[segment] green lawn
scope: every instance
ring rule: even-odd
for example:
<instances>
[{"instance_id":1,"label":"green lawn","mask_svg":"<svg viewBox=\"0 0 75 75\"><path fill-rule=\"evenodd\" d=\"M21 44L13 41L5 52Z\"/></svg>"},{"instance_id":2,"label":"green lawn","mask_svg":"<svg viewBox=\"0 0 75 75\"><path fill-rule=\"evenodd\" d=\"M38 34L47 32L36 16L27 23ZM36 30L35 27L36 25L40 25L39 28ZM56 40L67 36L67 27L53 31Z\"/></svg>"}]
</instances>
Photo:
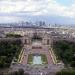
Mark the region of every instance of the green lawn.
<instances>
[{"instance_id":1,"label":"green lawn","mask_svg":"<svg viewBox=\"0 0 75 75\"><path fill-rule=\"evenodd\" d=\"M28 57L28 61L27 62L28 64L32 64L33 59L33 55L31 54L29 54Z\"/></svg>"},{"instance_id":2,"label":"green lawn","mask_svg":"<svg viewBox=\"0 0 75 75\"><path fill-rule=\"evenodd\" d=\"M48 64L47 58L46 55L42 54L41 55L43 65L44 64Z\"/></svg>"}]
</instances>

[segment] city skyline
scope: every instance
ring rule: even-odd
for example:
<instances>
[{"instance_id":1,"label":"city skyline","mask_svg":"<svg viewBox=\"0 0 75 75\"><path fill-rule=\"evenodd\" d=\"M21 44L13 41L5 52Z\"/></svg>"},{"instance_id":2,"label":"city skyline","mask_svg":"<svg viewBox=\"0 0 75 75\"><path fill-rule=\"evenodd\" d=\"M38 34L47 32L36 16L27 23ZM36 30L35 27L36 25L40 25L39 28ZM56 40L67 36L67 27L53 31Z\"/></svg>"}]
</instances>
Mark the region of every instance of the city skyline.
<instances>
[{"instance_id":1,"label":"city skyline","mask_svg":"<svg viewBox=\"0 0 75 75\"><path fill-rule=\"evenodd\" d=\"M7 0L7 1L5 0L1 0L0 3L0 23L16 22L21 21L38 21L42 20L40 21L45 21L52 24L58 23L56 24L75 24L75 8L74 10L75 6L75 1L73 0L15 0L17 1L13 0Z\"/></svg>"}]
</instances>

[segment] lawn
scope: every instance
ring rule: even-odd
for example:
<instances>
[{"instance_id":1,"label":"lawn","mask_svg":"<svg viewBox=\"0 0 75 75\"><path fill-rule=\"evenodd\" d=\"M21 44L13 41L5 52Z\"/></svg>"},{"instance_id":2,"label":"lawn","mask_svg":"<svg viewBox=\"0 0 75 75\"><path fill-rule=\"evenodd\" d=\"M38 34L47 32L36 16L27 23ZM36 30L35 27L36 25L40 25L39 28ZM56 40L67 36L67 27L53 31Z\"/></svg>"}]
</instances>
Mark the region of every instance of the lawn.
<instances>
[{"instance_id":1,"label":"lawn","mask_svg":"<svg viewBox=\"0 0 75 75\"><path fill-rule=\"evenodd\" d=\"M28 64L32 64L33 60L33 56L34 55L30 54L28 56L28 61L27 62Z\"/></svg>"},{"instance_id":2,"label":"lawn","mask_svg":"<svg viewBox=\"0 0 75 75\"><path fill-rule=\"evenodd\" d=\"M44 64L48 64L47 58L46 55L42 54L41 55L42 63Z\"/></svg>"}]
</instances>

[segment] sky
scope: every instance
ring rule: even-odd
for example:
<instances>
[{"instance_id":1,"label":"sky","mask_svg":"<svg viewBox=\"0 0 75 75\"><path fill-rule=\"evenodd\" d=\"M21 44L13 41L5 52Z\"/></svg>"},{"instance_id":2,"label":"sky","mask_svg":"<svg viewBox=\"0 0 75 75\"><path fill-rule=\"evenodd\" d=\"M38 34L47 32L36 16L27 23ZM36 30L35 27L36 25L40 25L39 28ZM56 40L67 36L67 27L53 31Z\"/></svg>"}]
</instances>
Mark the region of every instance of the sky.
<instances>
[{"instance_id":1,"label":"sky","mask_svg":"<svg viewBox=\"0 0 75 75\"><path fill-rule=\"evenodd\" d=\"M65 24L75 24L75 0L0 0L0 23L16 22L23 21L38 21L42 20L40 21L45 21L50 23Z\"/></svg>"}]
</instances>

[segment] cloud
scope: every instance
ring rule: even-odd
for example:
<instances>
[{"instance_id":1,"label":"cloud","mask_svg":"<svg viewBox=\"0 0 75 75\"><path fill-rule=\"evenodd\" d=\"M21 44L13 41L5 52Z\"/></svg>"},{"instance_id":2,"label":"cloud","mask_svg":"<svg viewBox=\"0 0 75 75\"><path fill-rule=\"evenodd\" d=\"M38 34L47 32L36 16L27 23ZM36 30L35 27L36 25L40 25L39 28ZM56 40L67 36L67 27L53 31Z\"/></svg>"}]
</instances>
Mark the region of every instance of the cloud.
<instances>
[{"instance_id":1,"label":"cloud","mask_svg":"<svg viewBox=\"0 0 75 75\"><path fill-rule=\"evenodd\" d=\"M13 0L6 0L8 1L3 0L1 1L0 2L0 16L2 13L6 14L7 12L8 16L10 13L12 16L13 13L17 15L21 15L19 16L24 15L31 15L35 16L36 14L36 16L40 15L44 15L47 16L45 15L49 16L47 15L51 16L49 15L63 16L74 18L75 16L75 2L74 2L69 6L62 5L55 0L15 0L17 1Z\"/></svg>"},{"instance_id":2,"label":"cloud","mask_svg":"<svg viewBox=\"0 0 75 75\"><path fill-rule=\"evenodd\" d=\"M19 17L9 16L11 17L7 16L0 16L0 23L12 23L10 22L14 23L12 22L18 22L23 20L23 19Z\"/></svg>"}]
</instances>

